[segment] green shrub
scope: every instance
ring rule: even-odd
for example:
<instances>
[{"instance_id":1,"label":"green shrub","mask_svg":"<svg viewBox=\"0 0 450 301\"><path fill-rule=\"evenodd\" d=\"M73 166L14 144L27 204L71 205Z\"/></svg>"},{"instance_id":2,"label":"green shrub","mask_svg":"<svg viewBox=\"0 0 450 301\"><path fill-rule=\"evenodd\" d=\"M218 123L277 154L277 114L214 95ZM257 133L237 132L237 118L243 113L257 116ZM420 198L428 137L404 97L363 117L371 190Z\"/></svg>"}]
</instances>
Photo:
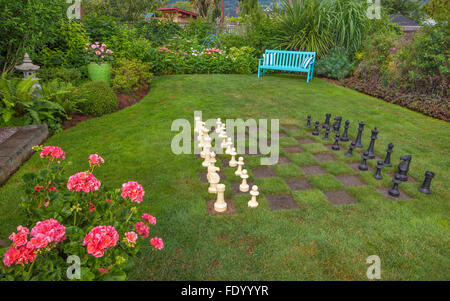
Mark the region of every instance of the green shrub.
<instances>
[{"instance_id":1,"label":"green shrub","mask_svg":"<svg viewBox=\"0 0 450 301\"><path fill-rule=\"evenodd\" d=\"M78 93L78 97L84 100L81 106L82 113L88 115L101 116L106 114L111 113L118 109L118 100L116 95L110 86L102 81L92 81L94 82L89 82L82 85Z\"/></svg>"},{"instance_id":2,"label":"green shrub","mask_svg":"<svg viewBox=\"0 0 450 301\"><path fill-rule=\"evenodd\" d=\"M70 82L74 84L79 84L82 78L82 72L78 69L74 68L52 67L54 68L49 67L51 68L44 68L40 69L37 73L38 78L43 82L47 82L56 79L62 80L64 82Z\"/></svg>"},{"instance_id":3,"label":"green shrub","mask_svg":"<svg viewBox=\"0 0 450 301\"><path fill-rule=\"evenodd\" d=\"M75 92L76 88L70 82L66 82L59 79L54 79L44 83L42 83L42 91L41 93L44 99L58 104L62 106L67 113L75 113L80 112L80 105L84 100L79 97Z\"/></svg>"},{"instance_id":4,"label":"green shrub","mask_svg":"<svg viewBox=\"0 0 450 301\"><path fill-rule=\"evenodd\" d=\"M170 20L151 19L150 21L140 21L134 24L135 28L137 28L139 35L151 41L154 45L159 46L163 45L167 40L173 37L181 32L181 29L179 25Z\"/></svg>"},{"instance_id":5,"label":"green shrub","mask_svg":"<svg viewBox=\"0 0 450 301\"><path fill-rule=\"evenodd\" d=\"M143 63L136 60L119 59L115 61L113 69L113 76L112 81L113 89L120 92L129 93L145 87L149 87L151 81L154 73L151 73L152 67L152 63Z\"/></svg>"},{"instance_id":6,"label":"green shrub","mask_svg":"<svg viewBox=\"0 0 450 301\"><path fill-rule=\"evenodd\" d=\"M120 29L115 17L104 15L99 15L96 13L92 13L83 17L82 22L90 38L94 43L97 41L104 41L115 35L120 34Z\"/></svg>"},{"instance_id":7,"label":"green shrub","mask_svg":"<svg viewBox=\"0 0 450 301\"><path fill-rule=\"evenodd\" d=\"M342 81L355 67L351 60L349 59L349 55L344 47L339 47L331 50L327 55L320 59L317 63L317 72L319 75L323 75L329 78L333 78Z\"/></svg>"},{"instance_id":8,"label":"green shrub","mask_svg":"<svg viewBox=\"0 0 450 301\"><path fill-rule=\"evenodd\" d=\"M120 33L113 36L106 40L106 43L114 52L115 59L120 58L135 59L146 62L150 62L150 52L152 48L151 42L144 38L139 35L138 31L134 28L130 28L123 24L120 28Z\"/></svg>"}]
</instances>

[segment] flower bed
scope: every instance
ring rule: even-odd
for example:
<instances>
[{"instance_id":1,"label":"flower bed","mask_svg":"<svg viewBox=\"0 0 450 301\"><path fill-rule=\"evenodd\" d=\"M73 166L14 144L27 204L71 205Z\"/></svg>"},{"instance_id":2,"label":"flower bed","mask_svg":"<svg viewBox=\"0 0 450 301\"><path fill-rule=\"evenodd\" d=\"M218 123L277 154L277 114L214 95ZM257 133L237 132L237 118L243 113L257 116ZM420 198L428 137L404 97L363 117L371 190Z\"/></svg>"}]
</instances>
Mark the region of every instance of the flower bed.
<instances>
[{"instance_id":1,"label":"flower bed","mask_svg":"<svg viewBox=\"0 0 450 301\"><path fill-rule=\"evenodd\" d=\"M145 190L137 181L130 181L123 184L121 188L110 190L106 189L94 175L94 170L106 162L99 154L90 154L89 159L89 169L70 176L67 181L62 176L66 162L66 154L59 146L33 147L39 152L45 166L38 172L25 174L23 178L26 195L19 204L26 211L26 220L24 224L32 226L31 231L27 227L19 225L16 231L9 236L11 244L3 254L3 265L0 265L0 279L13 280L125 280L133 258L139 251L143 243L150 244L156 251L164 248L163 240L158 237L149 238L150 226L156 225L156 218L147 213L140 215L137 205L143 202ZM75 267L67 263L76 262Z\"/></svg>"}]
</instances>

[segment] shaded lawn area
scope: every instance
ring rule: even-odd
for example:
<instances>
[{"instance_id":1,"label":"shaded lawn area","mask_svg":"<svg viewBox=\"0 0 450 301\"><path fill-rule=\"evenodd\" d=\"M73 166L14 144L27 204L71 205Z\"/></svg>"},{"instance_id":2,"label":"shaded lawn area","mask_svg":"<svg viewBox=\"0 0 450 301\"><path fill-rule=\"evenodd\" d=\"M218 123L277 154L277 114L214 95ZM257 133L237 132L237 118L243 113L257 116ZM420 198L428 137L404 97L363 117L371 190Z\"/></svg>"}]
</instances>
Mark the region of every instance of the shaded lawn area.
<instances>
[{"instance_id":1,"label":"shaded lawn area","mask_svg":"<svg viewBox=\"0 0 450 301\"><path fill-rule=\"evenodd\" d=\"M306 84L304 77L285 75L267 76L259 80L253 75L184 75L161 77L153 80L151 93L138 104L116 113L84 122L51 138L46 144L61 146L66 152L66 159L73 162L66 176L86 169L88 154L99 153L107 163L96 171L96 176L105 186L116 187L129 180L135 180L142 184L147 192L141 209L157 217L158 224L151 229L150 236L163 237L166 249L153 253L149 247L136 262L129 278L137 280L366 280L366 257L375 254L381 257L382 280L409 280L448 279L450 266L449 241L450 183L449 174L450 125L394 105L318 79ZM357 200L358 204L335 207L330 204L323 193L317 189L292 193L300 209L273 212L261 196L260 207L254 211L247 208L248 196L234 198L234 203L239 213L232 216L208 216L205 202L210 198L205 185L200 182L199 172L204 170L194 155L174 155L170 149L172 137L177 133L170 131L172 120L185 118L193 122L193 110L203 110L203 119L214 118L278 118L283 124L295 124L304 129L306 115L310 114L322 122L328 112L351 121L350 135L356 135L357 122L364 120L366 124L363 143L366 148L369 141L369 130L377 126L380 132L375 150L383 158L389 141L395 144L392 161L396 167L400 155L413 154L410 173L419 182L400 185L413 199L405 201L390 202L377 192L375 186L354 187L348 190ZM37 169L40 165L39 157L35 155L0 190L0 238L6 239L21 221L21 211L17 204L21 197L20 178L24 172ZM416 191L427 169L437 173L432 185L433 195L427 196ZM295 166L285 171L287 175L300 172ZM328 170L333 170L333 166L323 166Z\"/></svg>"}]
</instances>

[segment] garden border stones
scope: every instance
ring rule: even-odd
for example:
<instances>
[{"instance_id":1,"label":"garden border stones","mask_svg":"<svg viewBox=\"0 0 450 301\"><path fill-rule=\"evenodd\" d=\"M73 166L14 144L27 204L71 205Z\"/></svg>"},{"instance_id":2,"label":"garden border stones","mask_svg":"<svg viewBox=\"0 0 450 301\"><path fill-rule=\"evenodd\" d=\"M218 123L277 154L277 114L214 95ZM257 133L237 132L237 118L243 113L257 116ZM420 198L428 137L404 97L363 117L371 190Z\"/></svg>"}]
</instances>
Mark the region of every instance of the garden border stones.
<instances>
[{"instance_id":1,"label":"garden border stones","mask_svg":"<svg viewBox=\"0 0 450 301\"><path fill-rule=\"evenodd\" d=\"M30 158L33 152L32 147L36 145L41 145L49 136L47 125L28 125L30 126L18 127L15 133L0 144L0 185L6 182L9 178L26 160Z\"/></svg>"}]
</instances>

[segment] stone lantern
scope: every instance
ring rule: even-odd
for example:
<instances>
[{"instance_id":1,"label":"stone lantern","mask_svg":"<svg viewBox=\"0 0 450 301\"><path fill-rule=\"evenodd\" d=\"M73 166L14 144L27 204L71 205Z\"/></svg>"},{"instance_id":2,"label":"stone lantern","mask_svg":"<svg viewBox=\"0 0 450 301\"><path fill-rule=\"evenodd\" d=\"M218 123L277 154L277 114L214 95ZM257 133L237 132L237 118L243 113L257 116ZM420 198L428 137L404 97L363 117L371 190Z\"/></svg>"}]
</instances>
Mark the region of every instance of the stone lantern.
<instances>
[{"instance_id":1,"label":"stone lantern","mask_svg":"<svg viewBox=\"0 0 450 301\"><path fill-rule=\"evenodd\" d=\"M24 75L24 79L28 78L28 77L32 76L33 80L39 80L36 76L36 71L40 69L40 66L36 65L33 64L32 61L29 56L28 53L25 53L23 62L22 64L15 67L17 70L22 71ZM37 82L33 85L34 91L35 96L40 96L39 91L38 93L37 89L43 90L42 89L41 85Z\"/></svg>"}]
</instances>

